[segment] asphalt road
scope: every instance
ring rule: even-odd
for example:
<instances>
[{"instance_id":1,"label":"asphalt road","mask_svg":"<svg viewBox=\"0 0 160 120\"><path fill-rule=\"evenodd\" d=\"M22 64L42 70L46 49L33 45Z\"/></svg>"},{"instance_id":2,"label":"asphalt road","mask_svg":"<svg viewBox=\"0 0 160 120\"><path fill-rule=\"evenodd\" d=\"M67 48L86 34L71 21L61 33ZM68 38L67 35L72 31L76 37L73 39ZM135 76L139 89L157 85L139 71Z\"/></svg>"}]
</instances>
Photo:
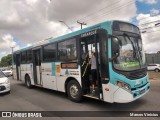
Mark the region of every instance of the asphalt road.
<instances>
[{"instance_id":1,"label":"asphalt road","mask_svg":"<svg viewBox=\"0 0 160 120\"><path fill-rule=\"evenodd\" d=\"M0 95L0 111L160 111L160 80L154 80L150 81L151 83L151 87L150 91L146 95L139 99L133 102L129 103L122 104L114 103L108 103L88 98L84 98L82 102L80 103L75 103L71 101L66 97L64 93L59 92L51 90L35 87L33 89L29 89L22 83L18 81L14 80L11 79L11 93L9 94ZM138 119L136 118L128 118L131 119ZM89 118L85 118L87 119L91 119L90 116ZM70 118L70 120L72 119L74 118ZM139 119L143 119L145 118L141 118ZM60 119L62 118L57 118ZM109 118L112 119L114 118Z\"/></svg>"}]
</instances>

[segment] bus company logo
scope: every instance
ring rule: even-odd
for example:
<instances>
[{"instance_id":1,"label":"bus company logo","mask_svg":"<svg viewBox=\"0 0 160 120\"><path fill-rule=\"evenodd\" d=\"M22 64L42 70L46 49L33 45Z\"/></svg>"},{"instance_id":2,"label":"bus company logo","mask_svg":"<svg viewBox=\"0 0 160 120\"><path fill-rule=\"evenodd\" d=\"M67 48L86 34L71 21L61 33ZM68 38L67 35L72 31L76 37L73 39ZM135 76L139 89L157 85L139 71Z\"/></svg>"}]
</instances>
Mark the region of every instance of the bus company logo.
<instances>
[{"instance_id":1,"label":"bus company logo","mask_svg":"<svg viewBox=\"0 0 160 120\"><path fill-rule=\"evenodd\" d=\"M11 114L11 112L2 112L2 117L12 117Z\"/></svg>"},{"instance_id":2,"label":"bus company logo","mask_svg":"<svg viewBox=\"0 0 160 120\"><path fill-rule=\"evenodd\" d=\"M143 82L137 81L135 82L135 86L139 86L139 85L143 84Z\"/></svg>"}]
</instances>

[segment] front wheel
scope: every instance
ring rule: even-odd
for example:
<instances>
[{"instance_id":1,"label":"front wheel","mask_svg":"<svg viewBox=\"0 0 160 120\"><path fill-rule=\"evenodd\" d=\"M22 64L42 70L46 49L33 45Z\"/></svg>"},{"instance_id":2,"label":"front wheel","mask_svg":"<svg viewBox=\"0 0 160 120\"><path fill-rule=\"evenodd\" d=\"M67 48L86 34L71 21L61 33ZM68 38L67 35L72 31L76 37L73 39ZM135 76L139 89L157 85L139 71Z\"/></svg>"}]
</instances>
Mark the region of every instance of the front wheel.
<instances>
[{"instance_id":1,"label":"front wheel","mask_svg":"<svg viewBox=\"0 0 160 120\"><path fill-rule=\"evenodd\" d=\"M79 83L74 80L72 80L68 83L67 88L67 92L69 99L75 102L80 102L82 98L82 90L79 84Z\"/></svg>"}]
</instances>

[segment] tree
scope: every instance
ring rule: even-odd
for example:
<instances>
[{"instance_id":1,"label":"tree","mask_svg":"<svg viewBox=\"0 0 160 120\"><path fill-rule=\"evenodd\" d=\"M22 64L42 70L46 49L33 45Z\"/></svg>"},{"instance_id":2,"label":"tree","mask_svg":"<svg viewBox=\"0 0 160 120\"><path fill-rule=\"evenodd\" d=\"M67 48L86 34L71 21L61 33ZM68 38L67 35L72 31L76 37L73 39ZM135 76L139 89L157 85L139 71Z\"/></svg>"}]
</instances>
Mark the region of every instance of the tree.
<instances>
[{"instance_id":1,"label":"tree","mask_svg":"<svg viewBox=\"0 0 160 120\"><path fill-rule=\"evenodd\" d=\"M8 55L1 58L0 67L6 67L11 65L12 63L12 54L8 54Z\"/></svg>"}]
</instances>

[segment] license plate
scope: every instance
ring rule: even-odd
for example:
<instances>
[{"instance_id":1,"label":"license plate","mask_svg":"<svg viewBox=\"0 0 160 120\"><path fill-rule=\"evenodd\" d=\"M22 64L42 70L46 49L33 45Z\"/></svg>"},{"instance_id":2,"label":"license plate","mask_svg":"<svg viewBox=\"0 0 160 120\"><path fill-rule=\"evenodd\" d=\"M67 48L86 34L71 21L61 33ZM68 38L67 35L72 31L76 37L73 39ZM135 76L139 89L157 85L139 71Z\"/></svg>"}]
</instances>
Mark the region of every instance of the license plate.
<instances>
[{"instance_id":1,"label":"license plate","mask_svg":"<svg viewBox=\"0 0 160 120\"><path fill-rule=\"evenodd\" d=\"M144 90L142 90L141 89L140 94L143 94L145 92L145 88Z\"/></svg>"}]
</instances>

